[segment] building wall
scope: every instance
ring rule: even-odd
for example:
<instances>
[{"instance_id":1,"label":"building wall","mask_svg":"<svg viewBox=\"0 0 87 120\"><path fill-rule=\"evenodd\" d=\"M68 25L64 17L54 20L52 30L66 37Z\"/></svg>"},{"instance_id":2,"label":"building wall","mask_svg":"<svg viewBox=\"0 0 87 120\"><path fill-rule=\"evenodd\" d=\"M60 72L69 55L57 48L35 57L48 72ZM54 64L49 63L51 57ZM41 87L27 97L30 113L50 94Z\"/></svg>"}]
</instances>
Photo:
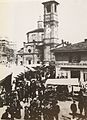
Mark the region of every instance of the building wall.
<instances>
[{"instance_id":1,"label":"building wall","mask_svg":"<svg viewBox=\"0 0 87 120\"><path fill-rule=\"evenodd\" d=\"M24 53L29 53L27 54L32 53L33 53L34 48L33 50L34 46L31 42L31 44L28 43L28 44L24 46Z\"/></svg>"},{"instance_id":2,"label":"building wall","mask_svg":"<svg viewBox=\"0 0 87 120\"><path fill-rule=\"evenodd\" d=\"M62 53L57 53L55 54L55 58L57 62L64 62L62 63L66 62L69 63L70 57L71 56L77 55L77 57L79 53L80 57L80 61L81 59L80 63L87 63L87 53L85 52L74 53L74 55L71 51L71 53L64 53L60 52Z\"/></svg>"},{"instance_id":3,"label":"building wall","mask_svg":"<svg viewBox=\"0 0 87 120\"><path fill-rule=\"evenodd\" d=\"M50 46L46 46L46 49L44 49L44 61L48 62L47 61L49 62L50 60L50 50L49 52Z\"/></svg>"},{"instance_id":4,"label":"building wall","mask_svg":"<svg viewBox=\"0 0 87 120\"><path fill-rule=\"evenodd\" d=\"M28 38L26 43L24 43L24 64L29 64L29 61L31 61L31 64L36 64L40 62L40 56L39 58L40 52L40 50L35 46L43 44L41 43L43 39L43 32L38 32L36 33L35 31L34 33L30 33L26 35L30 37L26 37Z\"/></svg>"},{"instance_id":5,"label":"building wall","mask_svg":"<svg viewBox=\"0 0 87 120\"><path fill-rule=\"evenodd\" d=\"M85 52L83 53L81 53L81 62L86 63L87 63L87 53Z\"/></svg>"},{"instance_id":6,"label":"building wall","mask_svg":"<svg viewBox=\"0 0 87 120\"><path fill-rule=\"evenodd\" d=\"M40 19L38 22L38 28L36 30L36 31L31 31L32 32L27 33L27 41L24 45L24 54L23 52L24 63L26 63L27 65L26 56L30 57L28 58L34 61L32 62L33 64L38 62L39 61L43 62L42 61L41 59L40 61L40 57L37 56L40 54L41 54L40 47L37 48L36 46L39 45L37 46L41 46L41 44L43 44L43 43L40 43L42 41L44 42L44 48L43 47L44 53L43 51L41 52L45 54L41 55L44 57L41 57L45 60L44 61L48 62L49 60L49 62L53 60L55 60L55 56L54 56L52 52L51 54L51 48L54 48L55 46L58 42L58 22L57 7L58 4L54 1L55 2L50 2L50 1L45 4L43 4L44 6L44 32L35 32L38 30L40 30L41 27L42 29L42 22ZM49 5L51 4L51 6L49 7L51 7L50 12L48 9L50 8L48 7ZM30 54L31 53L30 55L28 50L31 49L31 50Z\"/></svg>"},{"instance_id":7,"label":"building wall","mask_svg":"<svg viewBox=\"0 0 87 120\"><path fill-rule=\"evenodd\" d=\"M38 41L42 41L43 37L43 32L40 32L36 33L30 33L26 35L30 37L26 37L28 38L27 41L28 42L33 42L33 40Z\"/></svg>"},{"instance_id":8,"label":"building wall","mask_svg":"<svg viewBox=\"0 0 87 120\"><path fill-rule=\"evenodd\" d=\"M1 55L0 59L0 63L4 63L3 62L7 64L9 62L10 63L14 63L15 61L15 57L14 48L12 47L11 46L9 41L5 39L1 39L0 42L0 57ZM13 43L13 45L14 45L14 44Z\"/></svg>"},{"instance_id":9,"label":"building wall","mask_svg":"<svg viewBox=\"0 0 87 120\"><path fill-rule=\"evenodd\" d=\"M29 60L31 60L31 64L37 64L38 61L40 61L40 58L38 57L40 53L39 54L39 49L35 46L40 44L41 43L33 42L33 40L37 41L41 40L39 41L42 41L42 33L37 33L36 35L36 32L34 36L34 33L32 34L29 35L34 37L30 37L30 42L24 44L24 63L29 64ZM39 35L41 36L38 36ZM36 36L36 37L35 38L35 36Z\"/></svg>"},{"instance_id":10,"label":"building wall","mask_svg":"<svg viewBox=\"0 0 87 120\"><path fill-rule=\"evenodd\" d=\"M23 60L23 55L17 55L17 64L19 65L23 65L24 61Z\"/></svg>"},{"instance_id":11,"label":"building wall","mask_svg":"<svg viewBox=\"0 0 87 120\"><path fill-rule=\"evenodd\" d=\"M23 57L24 61L24 64L27 65L34 64L38 64L38 61L40 61L39 56L38 58L36 54L32 55L33 54L29 55L24 55L24 59Z\"/></svg>"},{"instance_id":12,"label":"building wall","mask_svg":"<svg viewBox=\"0 0 87 120\"><path fill-rule=\"evenodd\" d=\"M60 52L62 53L57 53L55 54L56 62L56 77L61 76L61 75L66 76L67 74L68 78L72 78L72 72L74 72L74 74L76 77L79 71L79 77L76 78L78 78L78 82L82 85L86 84L84 83L87 82L87 70L85 65L87 65L87 54L84 50L84 52L79 52L78 54L76 50L76 54L74 51L74 53L70 52L72 53L66 53ZM80 57L81 61L76 63L77 62L72 61L74 62L70 62L69 60L71 55L72 57L74 55L78 55L76 56L80 55ZM70 65L71 65L71 67L67 67ZM61 64L62 63L64 64Z\"/></svg>"},{"instance_id":13,"label":"building wall","mask_svg":"<svg viewBox=\"0 0 87 120\"><path fill-rule=\"evenodd\" d=\"M40 58L39 55L40 55L39 51L36 46L38 44L39 44L41 43L33 42L33 40L37 41L38 40L42 40L42 37L41 39L42 36L41 35L43 34L41 33L39 34L40 33L35 34L37 33L34 34L33 32L33 34L31 33L30 32L30 36L32 36L34 37L30 37L29 41L30 39L30 42L26 42L26 44L24 41L24 45L23 49L20 50L18 54L18 64L22 63L20 62L23 61L23 64L29 65L30 64L38 64L36 63L40 62ZM40 35L40 37L38 36L39 35Z\"/></svg>"},{"instance_id":14,"label":"building wall","mask_svg":"<svg viewBox=\"0 0 87 120\"><path fill-rule=\"evenodd\" d=\"M62 63L67 62L68 64L69 60L69 54L67 53L58 53L60 54L55 54L55 58L57 62L64 62Z\"/></svg>"},{"instance_id":15,"label":"building wall","mask_svg":"<svg viewBox=\"0 0 87 120\"><path fill-rule=\"evenodd\" d=\"M44 5L44 45L45 43L44 52L44 63L48 63L46 62L50 63L49 62L54 60L55 58L51 51L51 49L55 47L55 46L58 42L58 21L57 8L57 4L55 2L51 3L50 1L48 2L42 5ZM56 7L56 12L55 9L55 5Z\"/></svg>"}]
</instances>

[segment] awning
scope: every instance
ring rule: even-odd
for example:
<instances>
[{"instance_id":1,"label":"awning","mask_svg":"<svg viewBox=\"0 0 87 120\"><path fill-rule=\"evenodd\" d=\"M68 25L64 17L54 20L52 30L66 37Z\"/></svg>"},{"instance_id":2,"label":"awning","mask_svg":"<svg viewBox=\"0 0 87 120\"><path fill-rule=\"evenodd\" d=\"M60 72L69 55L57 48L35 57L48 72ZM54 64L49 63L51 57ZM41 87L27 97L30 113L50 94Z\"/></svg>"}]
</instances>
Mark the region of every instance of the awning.
<instances>
[{"instance_id":1,"label":"awning","mask_svg":"<svg viewBox=\"0 0 87 120\"><path fill-rule=\"evenodd\" d=\"M12 74L11 68L7 67L4 65L0 65L0 82L4 79L11 74Z\"/></svg>"},{"instance_id":2,"label":"awning","mask_svg":"<svg viewBox=\"0 0 87 120\"><path fill-rule=\"evenodd\" d=\"M16 65L12 66L13 77L18 77L16 76L24 73L29 70L28 69L28 68L25 67L21 65Z\"/></svg>"},{"instance_id":3,"label":"awning","mask_svg":"<svg viewBox=\"0 0 87 120\"><path fill-rule=\"evenodd\" d=\"M44 84L47 85L79 85L78 78L71 78L69 79L47 79L46 83Z\"/></svg>"},{"instance_id":4,"label":"awning","mask_svg":"<svg viewBox=\"0 0 87 120\"><path fill-rule=\"evenodd\" d=\"M23 67L27 68L29 70L33 71L33 72L37 71L35 69L28 65Z\"/></svg>"},{"instance_id":5,"label":"awning","mask_svg":"<svg viewBox=\"0 0 87 120\"><path fill-rule=\"evenodd\" d=\"M87 69L87 64L86 63L82 64L84 63L59 63L55 65L59 65L57 66L63 69Z\"/></svg>"},{"instance_id":6,"label":"awning","mask_svg":"<svg viewBox=\"0 0 87 120\"><path fill-rule=\"evenodd\" d=\"M11 84L12 76L12 72L10 67L6 67L5 65L0 65L0 86L4 86L5 90L7 91L5 92L10 92L11 90Z\"/></svg>"},{"instance_id":7,"label":"awning","mask_svg":"<svg viewBox=\"0 0 87 120\"><path fill-rule=\"evenodd\" d=\"M34 67L40 67L42 65L40 64L31 64L29 65L25 65L23 66Z\"/></svg>"},{"instance_id":8,"label":"awning","mask_svg":"<svg viewBox=\"0 0 87 120\"><path fill-rule=\"evenodd\" d=\"M2 80L0 81L0 85L3 86L4 86L4 87L6 91L6 92L10 92L12 88L11 82L12 78L12 74L11 74L7 76Z\"/></svg>"}]
</instances>

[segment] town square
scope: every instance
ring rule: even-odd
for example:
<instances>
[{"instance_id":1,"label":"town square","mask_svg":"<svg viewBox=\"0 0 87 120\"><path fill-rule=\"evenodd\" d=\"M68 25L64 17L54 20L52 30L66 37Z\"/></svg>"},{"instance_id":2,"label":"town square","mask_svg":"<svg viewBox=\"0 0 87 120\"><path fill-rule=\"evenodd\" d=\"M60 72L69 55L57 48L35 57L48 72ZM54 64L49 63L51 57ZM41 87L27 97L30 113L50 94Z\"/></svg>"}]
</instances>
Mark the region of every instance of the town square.
<instances>
[{"instance_id":1,"label":"town square","mask_svg":"<svg viewBox=\"0 0 87 120\"><path fill-rule=\"evenodd\" d=\"M62 29L60 30L59 28L61 21L59 18L59 12L60 6L64 7L60 1L56 0L45 0L40 4L43 8L43 20L40 15L36 23L37 27L31 30L26 31L25 38L26 36L26 42L24 39L22 42L22 47L19 48L20 44L21 44L19 40L17 40L17 43L13 41L9 41L7 37L0 37L0 119L3 120L87 120L87 38L84 34L84 40L74 43L74 41L66 40L59 38L59 34L62 33ZM13 11L15 5L17 7L12 14L14 16L17 14L21 13L18 17L20 20L23 10L23 6L24 4L29 2L29 5L36 3L35 1L30 2L28 1L21 3L13 0L13 2L9 1L7 2L5 1L0 3L1 6L9 4L13 6L9 6ZM29 20L31 17L33 23L33 12L29 11L31 14L26 13L23 17L29 16ZM68 34L70 34L72 30L68 30ZM74 3L70 5L80 5ZM87 5L85 0L84 6ZM16 21L15 17L11 18ZM16 30L13 30L15 35ZM26 11L28 5L26 4ZM35 7L38 9L40 6ZM17 5L21 6L22 3L22 8ZM20 35L22 36L21 30ZM17 34L19 34L18 32L17 30ZM61 39L60 41L59 43L59 39ZM18 50L17 47L15 47L18 46ZM31 7L33 10L32 6ZM23 22L21 25L22 26Z\"/></svg>"}]
</instances>

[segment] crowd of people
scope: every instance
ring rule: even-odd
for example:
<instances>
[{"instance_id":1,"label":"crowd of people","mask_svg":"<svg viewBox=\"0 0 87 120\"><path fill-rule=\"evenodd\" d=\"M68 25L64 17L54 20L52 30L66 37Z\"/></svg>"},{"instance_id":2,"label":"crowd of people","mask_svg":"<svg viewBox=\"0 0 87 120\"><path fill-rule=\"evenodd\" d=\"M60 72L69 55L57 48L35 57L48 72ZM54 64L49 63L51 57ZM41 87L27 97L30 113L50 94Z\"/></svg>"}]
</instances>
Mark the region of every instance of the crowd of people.
<instances>
[{"instance_id":1,"label":"crowd of people","mask_svg":"<svg viewBox=\"0 0 87 120\"><path fill-rule=\"evenodd\" d=\"M70 106L70 108L72 112L72 117L73 119L77 117L76 116L78 116L80 118L86 119L87 117L87 94L85 97L84 92L81 88L78 95L78 103L77 105L75 100L73 100L73 102ZM79 110L79 114L77 114L77 110Z\"/></svg>"},{"instance_id":2,"label":"crowd of people","mask_svg":"<svg viewBox=\"0 0 87 120\"><path fill-rule=\"evenodd\" d=\"M42 117L42 115L44 120L49 120L49 119L53 120L55 118L58 120L58 113L60 112L60 108L57 100L50 100L49 93L50 95L50 92L46 90L46 88L44 84L47 79L50 78L55 78L55 70L50 69L50 72L48 68L47 68L44 75L45 75L44 78L46 79L42 79L43 77L43 71L42 69L38 69L35 73L31 71L26 72L28 73L22 74L16 78L15 77L15 81L13 81L14 86L15 84L14 90L12 87L11 91L7 92L8 91L4 92L4 87L2 90L1 95L4 93L4 99L1 99L2 101L1 105L2 104L7 106L7 108L5 112L4 112L1 118L2 119L9 119L14 120L15 118L20 119L21 119L21 110L24 110L24 119L26 120L30 119L31 120L41 120ZM23 102L23 104L27 103L27 104L23 109L21 102ZM26 77L26 81L25 79Z\"/></svg>"},{"instance_id":3,"label":"crowd of people","mask_svg":"<svg viewBox=\"0 0 87 120\"><path fill-rule=\"evenodd\" d=\"M54 118L57 120L58 120L58 115L60 111L60 107L57 102L58 101L54 101L46 103L40 106L39 101L40 103L39 99L35 98L34 99L30 101L30 105L26 105L24 108L24 118L22 119L27 120L42 120L42 116L43 118L43 120L54 120ZM16 101L14 102L18 104L15 105L15 104L10 105L10 107L7 107L7 108L4 114L3 114L1 119L9 119L14 120L14 118L21 119L21 109L23 109L20 103L20 101Z\"/></svg>"},{"instance_id":4,"label":"crowd of people","mask_svg":"<svg viewBox=\"0 0 87 120\"><path fill-rule=\"evenodd\" d=\"M35 73L31 71L27 72L28 73L23 74L17 78L15 78L15 80L13 84L15 84L15 88L13 89L9 92L5 92L4 96L4 100L3 98L2 100L0 96L0 100L0 106L3 106L5 104L7 107L6 111L3 114L1 118L2 119L9 119L14 120L15 118L20 119L21 119L22 115L21 111L23 111L24 115L24 120L42 120L43 117L43 120L59 120L60 106L58 102L60 97L59 94L61 91L61 86L57 86L55 90L52 90L52 87L50 87L50 90L46 89L45 83L48 78L55 78L55 71L54 69L50 71L48 70L51 70L47 68L44 75L45 75L45 79L41 79L43 78L43 71L45 70L39 69L35 72ZM83 95L82 91L79 92L78 101L78 106L81 116L84 108L86 118L87 116L87 98L85 99ZM75 118L77 110L77 106L75 102L74 100L70 107L71 110L73 115L73 119ZM25 105L24 107L22 106L24 103ZM63 91L65 91L64 88L63 86ZM3 91L2 89L2 93L3 95ZM35 79L32 78L36 77L35 78ZM26 102L28 104L25 104ZM25 79L26 77L26 81Z\"/></svg>"}]
</instances>

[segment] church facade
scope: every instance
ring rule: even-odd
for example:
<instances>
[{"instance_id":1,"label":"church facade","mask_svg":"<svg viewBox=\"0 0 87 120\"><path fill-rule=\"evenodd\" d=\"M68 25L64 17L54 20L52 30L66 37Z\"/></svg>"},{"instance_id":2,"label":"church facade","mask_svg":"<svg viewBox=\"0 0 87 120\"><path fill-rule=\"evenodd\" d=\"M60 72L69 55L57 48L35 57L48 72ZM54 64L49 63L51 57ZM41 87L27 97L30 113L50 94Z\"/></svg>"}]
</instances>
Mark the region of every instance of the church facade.
<instances>
[{"instance_id":1,"label":"church facade","mask_svg":"<svg viewBox=\"0 0 87 120\"><path fill-rule=\"evenodd\" d=\"M17 64L24 65L24 64L28 65L32 65L37 64L37 65L44 64L48 64L52 61L55 61L55 57L51 51L51 49L55 48L56 45L57 47L58 41L58 22L57 7L59 3L54 0L49 1L45 2L42 3L44 7L44 20L42 21L40 20L36 23L38 23L37 27L38 28L31 31L27 32L27 42L24 42L23 44L23 48L22 48L18 51L16 61L17 59Z\"/></svg>"}]
</instances>

